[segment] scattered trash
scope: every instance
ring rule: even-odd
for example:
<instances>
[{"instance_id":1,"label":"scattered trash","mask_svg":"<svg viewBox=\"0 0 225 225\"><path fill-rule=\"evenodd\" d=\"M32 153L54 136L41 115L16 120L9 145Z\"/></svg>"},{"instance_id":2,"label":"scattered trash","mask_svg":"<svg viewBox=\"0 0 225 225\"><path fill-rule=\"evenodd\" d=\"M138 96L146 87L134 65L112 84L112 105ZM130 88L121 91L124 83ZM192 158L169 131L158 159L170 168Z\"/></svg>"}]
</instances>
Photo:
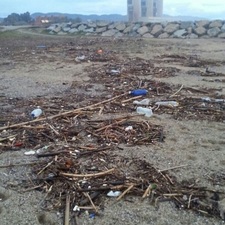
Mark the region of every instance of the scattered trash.
<instances>
[{"instance_id":1,"label":"scattered trash","mask_svg":"<svg viewBox=\"0 0 225 225\"><path fill-rule=\"evenodd\" d=\"M108 192L107 195L109 197L118 197L122 194L121 193L120 191L112 191L112 190Z\"/></svg>"},{"instance_id":2,"label":"scattered trash","mask_svg":"<svg viewBox=\"0 0 225 225\"><path fill-rule=\"evenodd\" d=\"M41 49L45 49L47 47L44 45L38 45L37 48Z\"/></svg>"},{"instance_id":3,"label":"scattered trash","mask_svg":"<svg viewBox=\"0 0 225 225\"><path fill-rule=\"evenodd\" d=\"M119 75L120 73L120 71L118 70L112 69L110 72L111 75Z\"/></svg>"},{"instance_id":4,"label":"scattered trash","mask_svg":"<svg viewBox=\"0 0 225 225\"><path fill-rule=\"evenodd\" d=\"M96 213L90 213L89 216L90 219L94 219L96 215L94 214Z\"/></svg>"},{"instance_id":5,"label":"scattered trash","mask_svg":"<svg viewBox=\"0 0 225 225\"><path fill-rule=\"evenodd\" d=\"M135 89L137 90L133 90L128 93L133 96L138 96L145 95L149 92L145 89Z\"/></svg>"},{"instance_id":6,"label":"scattered trash","mask_svg":"<svg viewBox=\"0 0 225 225\"><path fill-rule=\"evenodd\" d=\"M151 117L153 114L152 109L148 108L141 107L137 107L137 110L136 110L138 114L143 114L147 117Z\"/></svg>"},{"instance_id":7,"label":"scattered trash","mask_svg":"<svg viewBox=\"0 0 225 225\"><path fill-rule=\"evenodd\" d=\"M77 56L75 59L76 62L79 62L85 60L86 56L85 58L85 55L81 55L83 56Z\"/></svg>"},{"instance_id":8,"label":"scattered trash","mask_svg":"<svg viewBox=\"0 0 225 225\"><path fill-rule=\"evenodd\" d=\"M129 126L125 128L125 131L128 131L133 130L133 126Z\"/></svg>"},{"instance_id":9,"label":"scattered trash","mask_svg":"<svg viewBox=\"0 0 225 225\"><path fill-rule=\"evenodd\" d=\"M37 109L34 109L31 113L32 118L37 118L38 117L42 114L42 110L38 107Z\"/></svg>"},{"instance_id":10,"label":"scattered trash","mask_svg":"<svg viewBox=\"0 0 225 225\"><path fill-rule=\"evenodd\" d=\"M147 98L140 101L136 101L138 100L133 101L133 104L138 105L143 105L148 106L150 103L150 99Z\"/></svg>"},{"instance_id":11,"label":"scattered trash","mask_svg":"<svg viewBox=\"0 0 225 225\"><path fill-rule=\"evenodd\" d=\"M176 107L180 104L178 102L174 101L162 101L154 103L159 106L165 106Z\"/></svg>"},{"instance_id":12,"label":"scattered trash","mask_svg":"<svg viewBox=\"0 0 225 225\"><path fill-rule=\"evenodd\" d=\"M97 52L98 54L102 54L103 52L102 48L101 50L100 48Z\"/></svg>"},{"instance_id":13,"label":"scattered trash","mask_svg":"<svg viewBox=\"0 0 225 225\"><path fill-rule=\"evenodd\" d=\"M209 97L202 97L201 99L204 101L210 102L211 100L211 98Z\"/></svg>"},{"instance_id":14,"label":"scattered trash","mask_svg":"<svg viewBox=\"0 0 225 225\"><path fill-rule=\"evenodd\" d=\"M79 213L80 209L78 205L74 205L76 206L73 208L73 211L76 211L74 212L78 211Z\"/></svg>"},{"instance_id":15,"label":"scattered trash","mask_svg":"<svg viewBox=\"0 0 225 225\"><path fill-rule=\"evenodd\" d=\"M37 153L35 151L31 150L32 151L28 151L23 154L27 155L35 155Z\"/></svg>"}]
</instances>

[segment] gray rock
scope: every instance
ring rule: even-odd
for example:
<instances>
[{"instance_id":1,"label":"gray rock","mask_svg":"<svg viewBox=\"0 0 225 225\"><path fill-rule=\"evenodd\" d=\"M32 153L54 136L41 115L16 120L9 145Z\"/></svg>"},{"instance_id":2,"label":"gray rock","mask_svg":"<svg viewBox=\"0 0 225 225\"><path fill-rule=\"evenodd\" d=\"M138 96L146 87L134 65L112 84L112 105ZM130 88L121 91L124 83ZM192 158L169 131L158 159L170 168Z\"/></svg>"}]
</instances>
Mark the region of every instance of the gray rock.
<instances>
[{"instance_id":1,"label":"gray rock","mask_svg":"<svg viewBox=\"0 0 225 225\"><path fill-rule=\"evenodd\" d=\"M163 32L163 28L161 24L158 24L154 25L152 29L151 34L155 36L153 37L157 37Z\"/></svg>"},{"instance_id":2,"label":"gray rock","mask_svg":"<svg viewBox=\"0 0 225 225\"><path fill-rule=\"evenodd\" d=\"M223 24L221 20L214 20L216 21L212 21L209 25L209 28L220 27L218 28L222 27Z\"/></svg>"},{"instance_id":3,"label":"gray rock","mask_svg":"<svg viewBox=\"0 0 225 225\"><path fill-rule=\"evenodd\" d=\"M68 32L72 29L69 27L64 27L62 29L64 32Z\"/></svg>"},{"instance_id":4,"label":"gray rock","mask_svg":"<svg viewBox=\"0 0 225 225\"><path fill-rule=\"evenodd\" d=\"M193 22L189 21L182 21L180 24L180 28L183 29L187 29L191 27L192 29L194 26Z\"/></svg>"},{"instance_id":5,"label":"gray rock","mask_svg":"<svg viewBox=\"0 0 225 225\"><path fill-rule=\"evenodd\" d=\"M197 39L198 37L198 35L193 33L191 35L190 33L187 37L191 39Z\"/></svg>"},{"instance_id":6,"label":"gray rock","mask_svg":"<svg viewBox=\"0 0 225 225\"><path fill-rule=\"evenodd\" d=\"M97 21L97 26L100 27L105 27L109 25L109 22L105 21L99 21L98 23Z\"/></svg>"},{"instance_id":7,"label":"gray rock","mask_svg":"<svg viewBox=\"0 0 225 225\"><path fill-rule=\"evenodd\" d=\"M124 35L124 34L120 32L119 32L115 34L114 37L118 37L117 38L125 36Z\"/></svg>"},{"instance_id":8,"label":"gray rock","mask_svg":"<svg viewBox=\"0 0 225 225\"><path fill-rule=\"evenodd\" d=\"M106 31L107 29L107 27L101 27L96 29L96 33L101 33Z\"/></svg>"},{"instance_id":9,"label":"gray rock","mask_svg":"<svg viewBox=\"0 0 225 225\"><path fill-rule=\"evenodd\" d=\"M205 32L207 31L204 27L198 27L194 29L194 31L197 35L201 36L207 33Z\"/></svg>"},{"instance_id":10,"label":"gray rock","mask_svg":"<svg viewBox=\"0 0 225 225\"><path fill-rule=\"evenodd\" d=\"M72 28L77 28L82 24L80 23L74 23L76 24L72 24L71 27Z\"/></svg>"},{"instance_id":11,"label":"gray rock","mask_svg":"<svg viewBox=\"0 0 225 225\"><path fill-rule=\"evenodd\" d=\"M87 27L87 26L83 24L79 26L78 29L80 31L84 31Z\"/></svg>"},{"instance_id":12,"label":"gray rock","mask_svg":"<svg viewBox=\"0 0 225 225\"><path fill-rule=\"evenodd\" d=\"M147 38L154 38L154 36L153 35L149 33L145 33L142 37Z\"/></svg>"},{"instance_id":13,"label":"gray rock","mask_svg":"<svg viewBox=\"0 0 225 225\"><path fill-rule=\"evenodd\" d=\"M216 27L209 29L207 32L207 33L209 36L210 37L217 37L218 35L221 31L218 27Z\"/></svg>"},{"instance_id":14,"label":"gray rock","mask_svg":"<svg viewBox=\"0 0 225 225\"><path fill-rule=\"evenodd\" d=\"M119 23L113 23L109 25L108 26L109 31L110 30L115 28L118 24L121 24Z\"/></svg>"},{"instance_id":15,"label":"gray rock","mask_svg":"<svg viewBox=\"0 0 225 225\"><path fill-rule=\"evenodd\" d=\"M52 32L57 33L61 31L61 26L57 26L56 28L52 30Z\"/></svg>"},{"instance_id":16,"label":"gray rock","mask_svg":"<svg viewBox=\"0 0 225 225\"><path fill-rule=\"evenodd\" d=\"M190 27L186 29L188 34L191 34L193 32L193 28L191 27Z\"/></svg>"},{"instance_id":17,"label":"gray rock","mask_svg":"<svg viewBox=\"0 0 225 225\"><path fill-rule=\"evenodd\" d=\"M136 31L142 26L138 23L134 25L132 29L132 31Z\"/></svg>"},{"instance_id":18,"label":"gray rock","mask_svg":"<svg viewBox=\"0 0 225 225\"><path fill-rule=\"evenodd\" d=\"M60 35L66 35L68 33L61 31L56 34Z\"/></svg>"},{"instance_id":19,"label":"gray rock","mask_svg":"<svg viewBox=\"0 0 225 225\"><path fill-rule=\"evenodd\" d=\"M210 22L207 20L199 20L201 21L196 21L196 26L199 27L203 27L207 28L208 27Z\"/></svg>"},{"instance_id":20,"label":"gray rock","mask_svg":"<svg viewBox=\"0 0 225 225\"><path fill-rule=\"evenodd\" d=\"M225 38L225 33L222 33L217 36L220 38Z\"/></svg>"},{"instance_id":21,"label":"gray rock","mask_svg":"<svg viewBox=\"0 0 225 225\"><path fill-rule=\"evenodd\" d=\"M85 30L84 31L88 33L93 33L94 32L94 28L93 27Z\"/></svg>"},{"instance_id":22,"label":"gray rock","mask_svg":"<svg viewBox=\"0 0 225 225\"><path fill-rule=\"evenodd\" d=\"M143 35L149 31L148 27L146 26L142 26L144 27L140 27L137 31L140 35Z\"/></svg>"},{"instance_id":23,"label":"gray rock","mask_svg":"<svg viewBox=\"0 0 225 225\"><path fill-rule=\"evenodd\" d=\"M97 26L97 24L93 22L91 22L86 25L91 28L96 28Z\"/></svg>"},{"instance_id":24,"label":"gray rock","mask_svg":"<svg viewBox=\"0 0 225 225\"><path fill-rule=\"evenodd\" d=\"M173 35L174 38L184 38L185 35L187 35L187 31L185 29L181 29L176 31L175 31Z\"/></svg>"},{"instance_id":25,"label":"gray rock","mask_svg":"<svg viewBox=\"0 0 225 225\"><path fill-rule=\"evenodd\" d=\"M115 35L118 31L119 30L113 29L109 30L108 30L102 33L102 36L107 36L111 37Z\"/></svg>"},{"instance_id":26,"label":"gray rock","mask_svg":"<svg viewBox=\"0 0 225 225\"><path fill-rule=\"evenodd\" d=\"M169 33L167 34L171 34L175 32L175 31L179 29L179 24L169 23L171 24L169 24L164 28L164 32Z\"/></svg>"},{"instance_id":27,"label":"gray rock","mask_svg":"<svg viewBox=\"0 0 225 225\"><path fill-rule=\"evenodd\" d=\"M158 36L158 38L163 39L169 38L169 34L165 32L163 33Z\"/></svg>"},{"instance_id":28,"label":"gray rock","mask_svg":"<svg viewBox=\"0 0 225 225\"><path fill-rule=\"evenodd\" d=\"M130 33L132 31L133 25L129 25L131 26L126 27L124 31L122 32L125 34Z\"/></svg>"},{"instance_id":29,"label":"gray rock","mask_svg":"<svg viewBox=\"0 0 225 225\"><path fill-rule=\"evenodd\" d=\"M80 31L76 28L72 28L74 29L70 29L69 32L70 33L72 34L78 32Z\"/></svg>"},{"instance_id":30,"label":"gray rock","mask_svg":"<svg viewBox=\"0 0 225 225\"><path fill-rule=\"evenodd\" d=\"M120 31L124 31L126 27L127 26L123 23L121 23L117 25L116 26L115 28Z\"/></svg>"},{"instance_id":31,"label":"gray rock","mask_svg":"<svg viewBox=\"0 0 225 225\"><path fill-rule=\"evenodd\" d=\"M225 32L225 24L221 27L221 31L224 32Z\"/></svg>"},{"instance_id":32,"label":"gray rock","mask_svg":"<svg viewBox=\"0 0 225 225\"><path fill-rule=\"evenodd\" d=\"M46 29L50 31L51 31L55 29L57 26L55 24L50 26Z\"/></svg>"}]
</instances>

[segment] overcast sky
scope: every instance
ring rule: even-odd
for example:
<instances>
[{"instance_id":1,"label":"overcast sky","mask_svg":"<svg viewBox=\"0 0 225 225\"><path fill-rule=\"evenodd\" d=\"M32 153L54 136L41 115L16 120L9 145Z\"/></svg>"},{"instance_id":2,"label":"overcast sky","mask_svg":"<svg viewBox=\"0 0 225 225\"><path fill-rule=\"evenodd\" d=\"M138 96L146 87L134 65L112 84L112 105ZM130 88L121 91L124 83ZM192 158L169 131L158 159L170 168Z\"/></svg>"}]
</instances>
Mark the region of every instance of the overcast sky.
<instances>
[{"instance_id":1,"label":"overcast sky","mask_svg":"<svg viewBox=\"0 0 225 225\"><path fill-rule=\"evenodd\" d=\"M30 12L31 14L35 12L45 12L43 13L52 12L72 13L81 14L109 14L116 13L126 15L126 6L127 0L0 0L0 17L6 17L13 12L19 13ZM174 16L182 15L185 16L191 16L204 17L212 19L218 18L225 19L225 0L164 0L164 14L168 14Z\"/></svg>"}]
</instances>

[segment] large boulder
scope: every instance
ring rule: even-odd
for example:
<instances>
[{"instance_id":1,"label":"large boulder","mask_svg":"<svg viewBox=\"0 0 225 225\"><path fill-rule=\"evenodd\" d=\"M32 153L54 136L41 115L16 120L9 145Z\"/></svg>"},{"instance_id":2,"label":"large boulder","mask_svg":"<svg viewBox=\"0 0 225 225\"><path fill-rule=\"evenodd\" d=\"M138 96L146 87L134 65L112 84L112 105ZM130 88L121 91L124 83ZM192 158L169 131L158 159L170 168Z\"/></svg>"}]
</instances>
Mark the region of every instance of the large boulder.
<instances>
[{"instance_id":1,"label":"large boulder","mask_svg":"<svg viewBox=\"0 0 225 225\"><path fill-rule=\"evenodd\" d=\"M153 35L149 33L145 33L142 37L147 38L154 38L154 36Z\"/></svg>"},{"instance_id":2,"label":"large boulder","mask_svg":"<svg viewBox=\"0 0 225 225\"><path fill-rule=\"evenodd\" d=\"M126 27L123 32L125 34L130 33L132 31L133 25L129 25L131 26Z\"/></svg>"},{"instance_id":3,"label":"large boulder","mask_svg":"<svg viewBox=\"0 0 225 225\"><path fill-rule=\"evenodd\" d=\"M202 26L200 27L198 27L194 29L194 31L197 35L201 36L205 34L206 34L207 30Z\"/></svg>"},{"instance_id":4,"label":"large boulder","mask_svg":"<svg viewBox=\"0 0 225 225\"><path fill-rule=\"evenodd\" d=\"M170 24L169 24L164 28L164 32L169 33L167 34L172 34L173 33L179 29L179 24L174 23L176 24L172 23Z\"/></svg>"},{"instance_id":5,"label":"large boulder","mask_svg":"<svg viewBox=\"0 0 225 225\"><path fill-rule=\"evenodd\" d=\"M163 28L161 24L157 24L153 26L151 33L154 37L158 37L163 31Z\"/></svg>"},{"instance_id":6,"label":"large boulder","mask_svg":"<svg viewBox=\"0 0 225 225\"><path fill-rule=\"evenodd\" d=\"M187 37L190 39L197 39L198 37L198 35L193 33L189 34Z\"/></svg>"},{"instance_id":7,"label":"large boulder","mask_svg":"<svg viewBox=\"0 0 225 225\"><path fill-rule=\"evenodd\" d=\"M167 33L165 32L161 34L158 36L158 38L163 39L169 38L170 35Z\"/></svg>"},{"instance_id":8,"label":"large boulder","mask_svg":"<svg viewBox=\"0 0 225 225\"><path fill-rule=\"evenodd\" d=\"M120 23L116 25L115 28L120 31L124 31L126 27L125 23Z\"/></svg>"},{"instance_id":9,"label":"large boulder","mask_svg":"<svg viewBox=\"0 0 225 225\"><path fill-rule=\"evenodd\" d=\"M196 26L198 27L202 27L207 28L209 26L210 22L211 21L205 20L199 20L201 21L196 21Z\"/></svg>"},{"instance_id":10,"label":"large boulder","mask_svg":"<svg viewBox=\"0 0 225 225\"><path fill-rule=\"evenodd\" d=\"M180 29L187 29L191 27L192 29L194 26L193 22L189 21L182 21L180 24Z\"/></svg>"},{"instance_id":11,"label":"large boulder","mask_svg":"<svg viewBox=\"0 0 225 225\"><path fill-rule=\"evenodd\" d=\"M225 40L225 33L222 33L217 36L220 38L224 38Z\"/></svg>"},{"instance_id":12,"label":"large boulder","mask_svg":"<svg viewBox=\"0 0 225 225\"><path fill-rule=\"evenodd\" d=\"M140 35L143 35L149 31L148 27L146 26L142 26L144 27L140 27L137 31Z\"/></svg>"},{"instance_id":13,"label":"large boulder","mask_svg":"<svg viewBox=\"0 0 225 225\"><path fill-rule=\"evenodd\" d=\"M209 28L220 27L218 28L222 27L223 24L221 20L214 20L216 21L212 21L209 25Z\"/></svg>"},{"instance_id":14,"label":"large boulder","mask_svg":"<svg viewBox=\"0 0 225 225\"><path fill-rule=\"evenodd\" d=\"M98 23L97 21L97 26L100 27L105 27L109 25L109 22L105 21L99 21Z\"/></svg>"},{"instance_id":15,"label":"large boulder","mask_svg":"<svg viewBox=\"0 0 225 225\"><path fill-rule=\"evenodd\" d=\"M187 31L185 29L182 29L175 31L173 35L174 38L184 38L185 36L186 34L187 36Z\"/></svg>"},{"instance_id":16,"label":"large boulder","mask_svg":"<svg viewBox=\"0 0 225 225\"><path fill-rule=\"evenodd\" d=\"M97 26L97 24L93 22L91 22L86 25L91 28L96 28Z\"/></svg>"},{"instance_id":17,"label":"large boulder","mask_svg":"<svg viewBox=\"0 0 225 225\"><path fill-rule=\"evenodd\" d=\"M102 36L106 36L111 37L115 35L118 31L119 30L113 29L109 30L108 30L102 33Z\"/></svg>"},{"instance_id":18,"label":"large boulder","mask_svg":"<svg viewBox=\"0 0 225 225\"><path fill-rule=\"evenodd\" d=\"M132 31L137 31L141 26L142 25L138 23L134 25L132 29Z\"/></svg>"},{"instance_id":19,"label":"large boulder","mask_svg":"<svg viewBox=\"0 0 225 225\"><path fill-rule=\"evenodd\" d=\"M221 27L221 31L224 32L225 32L225 24Z\"/></svg>"},{"instance_id":20,"label":"large boulder","mask_svg":"<svg viewBox=\"0 0 225 225\"><path fill-rule=\"evenodd\" d=\"M207 31L207 33L209 36L210 37L217 37L220 32L221 32L220 28L216 27L212 28Z\"/></svg>"},{"instance_id":21,"label":"large boulder","mask_svg":"<svg viewBox=\"0 0 225 225\"><path fill-rule=\"evenodd\" d=\"M107 29L107 27L101 27L96 29L96 33L101 33L106 31Z\"/></svg>"},{"instance_id":22,"label":"large boulder","mask_svg":"<svg viewBox=\"0 0 225 225\"><path fill-rule=\"evenodd\" d=\"M70 32L71 34L79 32L80 31L76 28L73 28L69 30L69 34Z\"/></svg>"},{"instance_id":23,"label":"large boulder","mask_svg":"<svg viewBox=\"0 0 225 225\"><path fill-rule=\"evenodd\" d=\"M80 31L84 31L87 27L86 25L82 24L78 27L79 32Z\"/></svg>"}]
</instances>

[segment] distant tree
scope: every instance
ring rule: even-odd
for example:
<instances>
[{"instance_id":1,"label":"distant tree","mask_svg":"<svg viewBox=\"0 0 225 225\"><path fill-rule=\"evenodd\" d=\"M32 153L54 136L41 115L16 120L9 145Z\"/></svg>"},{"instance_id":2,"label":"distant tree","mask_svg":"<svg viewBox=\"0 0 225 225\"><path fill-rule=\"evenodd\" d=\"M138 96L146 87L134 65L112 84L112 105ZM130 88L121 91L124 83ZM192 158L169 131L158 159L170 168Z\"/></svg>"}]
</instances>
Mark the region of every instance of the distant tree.
<instances>
[{"instance_id":1,"label":"distant tree","mask_svg":"<svg viewBox=\"0 0 225 225\"><path fill-rule=\"evenodd\" d=\"M27 24L31 22L32 20L32 19L29 12L27 12L22 14L12 13L5 18L3 22L6 25L12 25Z\"/></svg>"}]
</instances>

